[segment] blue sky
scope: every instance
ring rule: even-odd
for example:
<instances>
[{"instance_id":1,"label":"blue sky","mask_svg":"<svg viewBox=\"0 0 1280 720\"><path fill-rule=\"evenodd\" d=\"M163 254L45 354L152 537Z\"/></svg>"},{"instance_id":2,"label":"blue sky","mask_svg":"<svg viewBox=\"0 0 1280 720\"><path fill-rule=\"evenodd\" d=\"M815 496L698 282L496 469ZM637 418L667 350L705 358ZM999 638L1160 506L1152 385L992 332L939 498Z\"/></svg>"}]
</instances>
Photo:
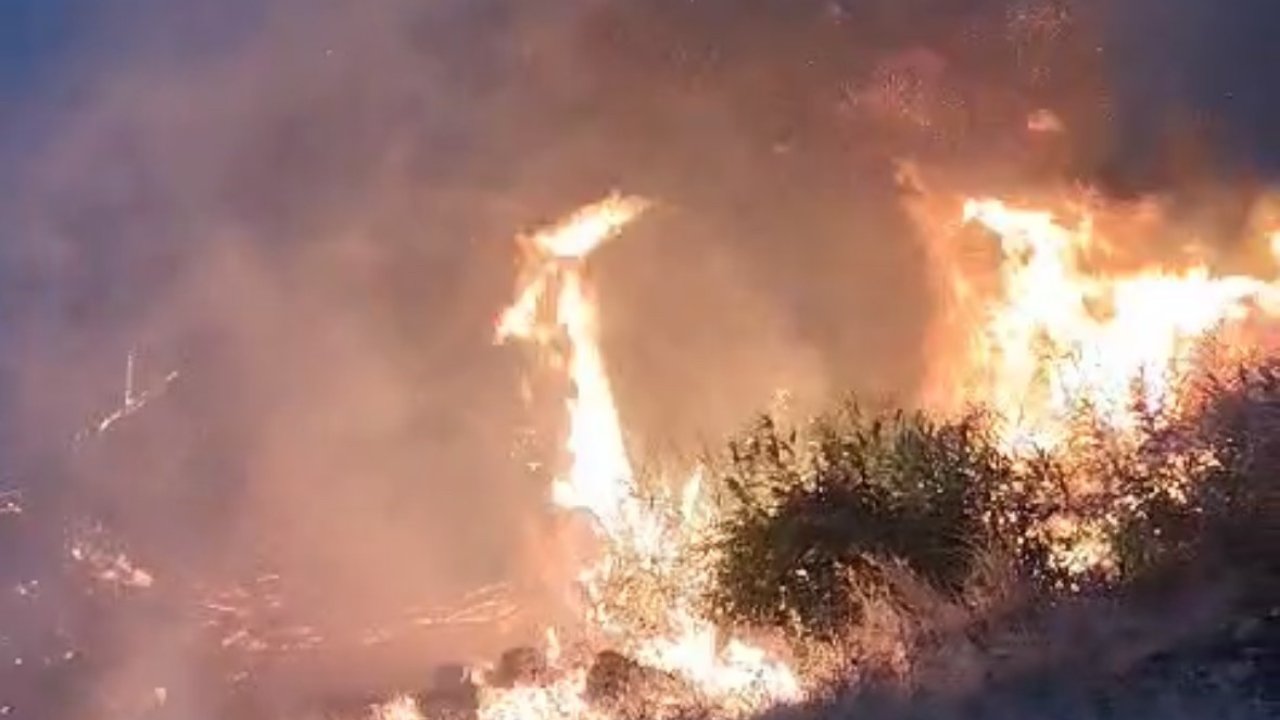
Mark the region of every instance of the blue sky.
<instances>
[{"instance_id":1,"label":"blue sky","mask_svg":"<svg viewBox=\"0 0 1280 720\"><path fill-rule=\"evenodd\" d=\"M13 169L23 154L31 151L47 133L42 133L41 128L47 129L54 116L49 114L76 86L89 78L75 76L68 61L84 46L82 40L96 17L101 17L96 4L90 0L0 0L0 159L9 169L0 168L0 187L9 182L18 182Z\"/></svg>"},{"instance_id":2,"label":"blue sky","mask_svg":"<svg viewBox=\"0 0 1280 720\"><path fill-rule=\"evenodd\" d=\"M0 98L12 102L37 87L42 74L56 64L56 59L70 44L87 8L81 0L0 0Z\"/></svg>"}]
</instances>

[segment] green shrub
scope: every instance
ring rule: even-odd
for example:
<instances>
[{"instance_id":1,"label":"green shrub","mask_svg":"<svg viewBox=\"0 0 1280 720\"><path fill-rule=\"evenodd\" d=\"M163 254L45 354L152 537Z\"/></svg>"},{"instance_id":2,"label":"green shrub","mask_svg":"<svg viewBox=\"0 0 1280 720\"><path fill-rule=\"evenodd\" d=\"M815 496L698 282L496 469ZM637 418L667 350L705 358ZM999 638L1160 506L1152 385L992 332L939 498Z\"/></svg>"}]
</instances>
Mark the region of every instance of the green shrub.
<instances>
[{"instance_id":1,"label":"green shrub","mask_svg":"<svg viewBox=\"0 0 1280 720\"><path fill-rule=\"evenodd\" d=\"M1028 540L1032 515L1023 505L1029 483L1025 472L999 450L985 417L975 413L944 422L918 412L868 413L851 401L799 430L783 428L766 416L730 442L727 453L712 463L727 505L716 538L712 607L722 619L732 624L783 629L792 634L831 638L858 620L860 586L882 585L885 564L902 564L938 590L958 591L972 571L976 558L996 546L1034 565L1044 552Z\"/></svg>"},{"instance_id":2,"label":"green shrub","mask_svg":"<svg viewBox=\"0 0 1280 720\"><path fill-rule=\"evenodd\" d=\"M936 675L943 687L953 675L1017 705L1024 690L1058 678L1067 695L1144 705L1150 698L1134 689L1141 683L1198 697L1199 687L1181 678L1186 669L1221 677L1274 677L1280 658L1274 619L1280 615L1280 386L1280 359L1196 377L1179 390L1177 407L1134 407L1137 426L1119 433L1103 416L1082 414L1062 445L1033 457L1007 455L981 412L949 419L918 412L865 412L851 401L797 429L762 416L706 465L722 503L711 540L709 604L724 624L783 630L801 652L834 650L834 673L857 674L862 684L882 665L891 669L889 687L910 688ZM1062 574L1057 553L1074 538L1054 538L1052 527L1099 529L1115 563L1094 577ZM983 585L984 562L1013 560L1011 574L996 573ZM1084 642L1087 628L1115 644ZM989 680L1002 672L1004 689ZM1114 627L1099 618L1113 612Z\"/></svg>"},{"instance_id":3,"label":"green shrub","mask_svg":"<svg viewBox=\"0 0 1280 720\"><path fill-rule=\"evenodd\" d=\"M1099 418L1082 417L1066 441L1051 453L1016 458L1004 452L985 415L978 411L947 419L922 412L867 412L851 401L799 428L785 427L769 416L761 417L706 464L722 505L711 538L710 609L724 624L782 630L792 636L833 640L861 622L863 598L896 592L885 569L908 570L921 583L946 595L965 591L979 557L1011 561L1018 590L1041 596L1087 589L1101 591L1161 578L1189 578L1185 568L1227 569L1249 597L1264 605L1280 605L1280 424L1280 361L1267 361L1197 378L1179 391L1180 405L1163 408L1135 407L1137 427L1120 433ZM1054 535L1061 527L1086 529L1088 542L1099 542L1108 563L1086 573L1062 563L1062 551L1081 539Z\"/></svg>"}]
</instances>

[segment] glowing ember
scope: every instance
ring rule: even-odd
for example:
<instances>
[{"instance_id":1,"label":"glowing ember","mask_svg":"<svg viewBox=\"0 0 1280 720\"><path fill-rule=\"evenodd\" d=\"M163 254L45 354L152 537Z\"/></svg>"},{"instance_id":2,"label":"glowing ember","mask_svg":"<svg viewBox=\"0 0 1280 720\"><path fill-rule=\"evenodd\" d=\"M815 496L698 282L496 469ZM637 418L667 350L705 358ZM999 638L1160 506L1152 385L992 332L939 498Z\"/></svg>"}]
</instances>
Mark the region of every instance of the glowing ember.
<instances>
[{"instance_id":1,"label":"glowing ember","mask_svg":"<svg viewBox=\"0 0 1280 720\"><path fill-rule=\"evenodd\" d=\"M407 696L401 696L373 708L372 720L419 720L422 716L415 700Z\"/></svg>"},{"instance_id":2,"label":"glowing ember","mask_svg":"<svg viewBox=\"0 0 1280 720\"><path fill-rule=\"evenodd\" d=\"M151 588L155 581L153 574L139 565L112 542L101 525L86 524L76 530L69 542L68 551L69 557L86 571L88 578L113 592Z\"/></svg>"},{"instance_id":3,"label":"glowing ember","mask_svg":"<svg viewBox=\"0 0 1280 720\"><path fill-rule=\"evenodd\" d=\"M17 515L23 513L22 500L22 493L18 490L0 490L0 516L7 515Z\"/></svg>"}]
</instances>

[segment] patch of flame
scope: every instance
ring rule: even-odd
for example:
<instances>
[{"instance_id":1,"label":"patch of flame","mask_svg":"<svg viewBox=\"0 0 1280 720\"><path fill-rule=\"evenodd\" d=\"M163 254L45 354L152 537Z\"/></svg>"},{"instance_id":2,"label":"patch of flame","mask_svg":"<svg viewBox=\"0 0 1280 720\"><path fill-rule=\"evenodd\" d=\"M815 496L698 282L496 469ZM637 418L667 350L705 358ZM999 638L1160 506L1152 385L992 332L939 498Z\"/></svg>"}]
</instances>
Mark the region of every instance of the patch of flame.
<instances>
[{"instance_id":1,"label":"patch of flame","mask_svg":"<svg viewBox=\"0 0 1280 720\"><path fill-rule=\"evenodd\" d=\"M586 258L648 208L648 203L640 198L615 195L583 208L556 225L518 241L525 251L526 267L514 301L498 318L496 337L499 342L517 339L533 343L551 354L551 366L565 368L574 391L567 401L569 469L553 483L552 500L560 509L584 511L593 518L605 551L601 561L583 569L579 577L587 598L599 598L599 584L620 557L637 558L648 565L674 563L694 529L699 486L697 474L684 485L680 515L685 527L675 528L642 501L626 448L625 437L600 347L597 312L584 271ZM667 609L669 636L626 626L596 604L590 617L626 654L658 670L673 672L694 685L699 693L727 710L755 710L765 703L799 698L799 684L790 669L761 650L734 639L722 644L714 626L683 605ZM569 717L602 717L584 698L586 674L578 667L543 685L501 689L485 688L480 716L484 720L527 720ZM550 641L548 656L559 655L558 643Z\"/></svg>"},{"instance_id":2,"label":"patch of flame","mask_svg":"<svg viewBox=\"0 0 1280 720\"><path fill-rule=\"evenodd\" d=\"M411 696L400 696L374 707L372 713L373 720L420 720L422 715L416 701Z\"/></svg>"},{"instance_id":3,"label":"patch of flame","mask_svg":"<svg viewBox=\"0 0 1280 720\"><path fill-rule=\"evenodd\" d=\"M1087 268L1085 257L1107 247L1087 213L1073 227L1048 210L1019 208L995 199L969 199L964 206L963 222L987 229L999 239L998 289L985 294L978 290L970 273L953 267L950 279L953 301L967 306L966 348L960 354L944 353L948 364L961 367L946 378L954 399L982 402L998 412L1002 436L1011 447L1053 447L1063 439L1074 412L1084 406L1119 432L1133 427L1135 399L1155 410L1171 402L1176 379L1187 374L1206 335L1240 320L1280 313L1280 285L1244 275L1215 276L1203 263L1180 269L1153 267L1119 275Z\"/></svg>"},{"instance_id":4,"label":"patch of flame","mask_svg":"<svg viewBox=\"0 0 1280 720\"><path fill-rule=\"evenodd\" d=\"M542 685L519 685L509 689L495 690L486 688L482 690L478 720L553 720L561 718L572 718L576 720L606 720L607 715L593 708L586 698L587 671L577 667L559 679Z\"/></svg>"},{"instance_id":5,"label":"patch of flame","mask_svg":"<svg viewBox=\"0 0 1280 720\"><path fill-rule=\"evenodd\" d=\"M1071 207L1071 217L1044 208L1017 206L997 199L971 198L964 202L960 228L981 228L994 237L997 253L986 269L963 247L954 222L943 223L923 192L911 207L930 242L931 266L942 286L940 319L930 354L930 378L922 399L926 405L948 411L975 404L992 411L999 440L1014 456L1069 448L1084 421L1119 443L1140 439L1135 431L1148 419L1179 411L1194 374L1266 345L1280 311L1280 278L1216 274L1202 260L1170 266L1117 261L1121 243L1099 231L1094 206ZM1059 508L1044 523L1042 530L1052 542L1055 564L1073 577L1112 571L1115 557L1107 529L1114 518L1087 510L1087 497L1096 489L1086 467L1070 488L1083 509ZM1122 227L1164 228L1149 202L1114 217ZM1263 236L1274 259L1280 263L1280 231ZM1170 498L1186 489L1168 487Z\"/></svg>"},{"instance_id":6,"label":"patch of flame","mask_svg":"<svg viewBox=\"0 0 1280 720\"><path fill-rule=\"evenodd\" d=\"M553 352L560 333L567 343L567 370L575 395L566 401L569 418L568 451L573 461L567 473L553 482L552 499L559 508L588 511L613 542L633 542L645 534L646 519L637 501L633 471L626 451L624 436L599 344L597 312L584 279L582 260L615 235L647 208L647 203L639 198L615 195L581 209L563 221L520 242L532 251L527 276L514 301L499 318L496 337L499 342L517 339L534 342Z\"/></svg>"}]
</instances>

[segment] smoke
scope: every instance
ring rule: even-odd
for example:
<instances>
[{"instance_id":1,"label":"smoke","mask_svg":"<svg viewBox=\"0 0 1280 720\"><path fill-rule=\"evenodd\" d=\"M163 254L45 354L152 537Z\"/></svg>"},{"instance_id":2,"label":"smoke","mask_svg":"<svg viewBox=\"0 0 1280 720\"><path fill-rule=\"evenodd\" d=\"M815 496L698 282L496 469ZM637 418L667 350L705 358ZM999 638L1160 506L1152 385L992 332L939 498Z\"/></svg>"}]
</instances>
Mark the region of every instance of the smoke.
<instances>
[{"instance_id":1,"label":"smoke","mask_svg":"<svg viewBox=\"0 0 1280 720\"><path fill-rule=\"evenodd\" d=\"M480 22L471 6L422 11L404 3L366 14L340 4L280 3L264 11L244 2L211 12L189 3L118 18L98 35L105 65L67 108L34 110L54 117L38 149L27 150L9 209L4 255L6 476L24 484L28 513L22 518L45 555L40 609L23 610L96 664L115 658L122 665L84 698L91 706L146 682L175 687L174 668L222 674L195 640L205 594L273 572L281 576L282 623L308 626L338 648L417 607L447 604L478 585L518 577L511 558L544 493L509 456L519 412L516 360L491 348L489 322L509 291L509 236L519 227L510 211L485 209L502 195L481 187L465 147L484 119L486 73L454 70L455 63L504 61L479 46L436 51L435 41ZM102 523L131 560L155 575L155 585L117 601L85 600L79 587L55 585L70 520ZM425 677L425 663L475 651L446 637L419 632L413 659L403 649L364 651L395 683L397 665ZM126 384L156 389L175 372L163 395L106 429L72 438L120 405ZM43 663L43 639L18 627L12 659ZM92 613L105 625L89 636L63 621ZM340 676L356 685L371 679L346 667ZM339 678L311 669L309 683ZM159 606L172 620L145 621ZM134 373L126 382L126 357L133 353Z\"/></svg>"},{"instance_id":2,"label":"smoke","mask_svg":"<svg viewBox=\"0 0 1280 720\"><path fill-rule=\"evenodd\" d=\"M516 428L531 422L553 438L556 407L532 413L519 403L520 356L490 346L490 323L512 288L512 236L616 187L653 198L658 209L597 259L607 351L637 443L689 444L717 437L785 388L802 407L839 388L910 397L921 378L930 305L923 256L893 182L895 162L908 157L981 188L1090 182L1118 195L1177 190L1218 209L1276 167L1275 96L1266 89L1265 3L1126 3L735 0L616 2L598 0L347 3L280 0L269 3L149 2L114 8L67 5L78 23L62 48L4 114L0 272L0 479L21 488L29 509L4 547L4 581L46 578L36 623L4 632L14 652L75 633L105 612L73 585L57 585L69 519L100 521L154 577L172 621L147 623L148 604L95 633L94 652L128 662L98 686L144 687L155 670L201 675L194 589L279 572L293 614L333 635L356 632L414 605L441 603L495 580L537 585L526 545L543 520L545 486L511 457ZM425 663L485 653L497 631L469 630L458 638L423 634L371 661L316 661L333 671L295 673L319 685L423 678ZM135 388L165 388L160 398L72 447L70 438L121 405L129 353ZM1029 134L1027 116L1046 109L1068 132ZM8 682L36 694L29 672Z\"/></svg>"}]
</instances>

